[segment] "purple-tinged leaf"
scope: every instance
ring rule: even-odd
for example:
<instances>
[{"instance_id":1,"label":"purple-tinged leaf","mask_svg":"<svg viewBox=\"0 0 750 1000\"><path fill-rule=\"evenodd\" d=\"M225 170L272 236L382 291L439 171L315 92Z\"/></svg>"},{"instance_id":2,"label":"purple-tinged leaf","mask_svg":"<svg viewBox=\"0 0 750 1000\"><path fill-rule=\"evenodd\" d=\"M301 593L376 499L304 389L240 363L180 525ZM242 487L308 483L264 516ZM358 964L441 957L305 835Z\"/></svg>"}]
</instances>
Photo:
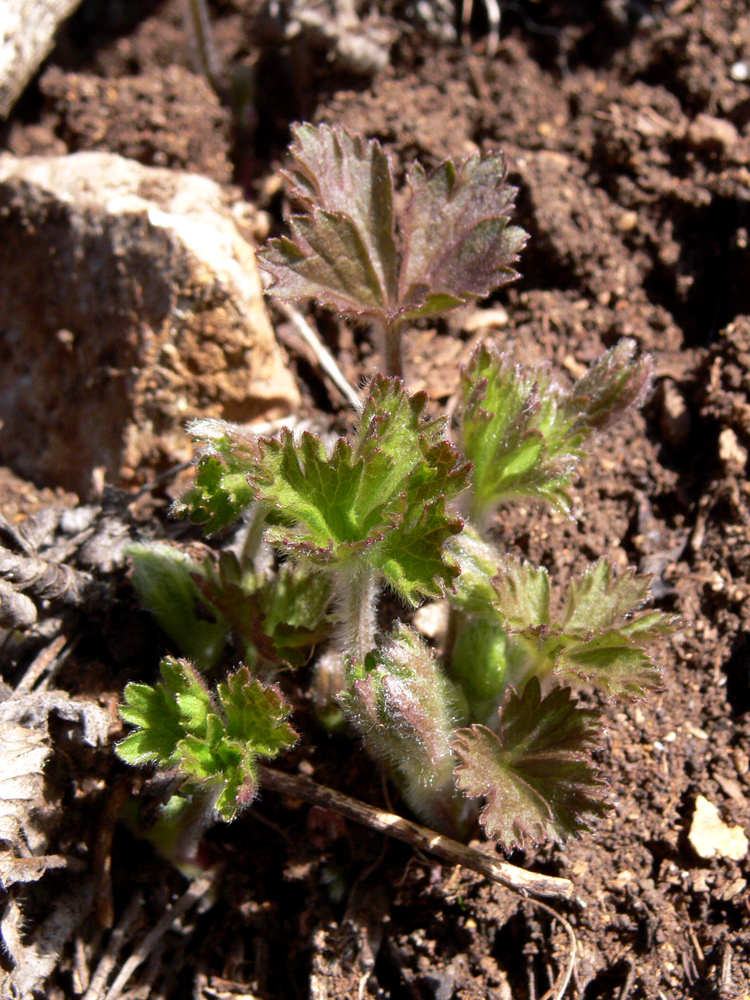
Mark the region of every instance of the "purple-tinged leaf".
<instances>
[{"instance_id":1,"label":"purple-tinged leaf","mask_svg":"<svg viewBox=\"0 0 750 1000\"><path fill-rule=\"evenodd\" d=\"M259 254L260 265L270 276L269 291L284 301L310 297L346 315L387 315L395 311L397 258L393 204L393 186L389 160L378 143L349 134L339 127L300 125L293 127L295 139L290 149L291 163L286 175L292 197L301 202L307 213L290 219L292 238L273 240Z\"/></svg>"},{"instance_id":2,"label":"purple-tinged leaf","mask_svg":"<svg viewBox=\"0 0 750 1000\"><path fill-rule=\"evenodd\" d=\"M317 127L307 124L293 125L294 141L290 147L291 163L286 175L290 183L290 195L304 203L308 211L319 208L326 212L348 216L360 237L375 271L384 301L395 300L396 278L396 253L393 206L393 182L389 158L377 141L351 135L342 128L323 125Z\"/></svg>"},{"instance_id":3,"label":"purple-tinged leaf","mask_svg":"<svg viewBox=\"0 0 750 1000\"><path fill-rule=\"evenodd\" d=\"M516 191L505 183L507 170L501 153L472 157L457 167L448 160L429 176L416 164L409 175L410 196L404 213L396 216L390 162L378 143L351 135L340 127L300 125L295 126L290 165L285 173L291 198L299 203L305 214L291 216L290 237L273 240L259 254L260 267L267 273L267 291L283 300L310 298L345 315L377 318L387 324L414 317L441 314L463 303L484 296L517 276L512 267L527 238L523 230L508 224Z\"/></svg>"},{"instance_id":4,"label":"purple-tinged leaf","mask_svg":"<svg viewBox=\"0 0 750 1000\"><path fill-rule=\"evenodd\" d=\"M653 362L649 354L635 358L637 342L626 337L591 365L587 373L576 382L570 395L568 404L571 414L580 413L577 423L578 429L600 430L613 423L627 413L639 409L643 404L649 392L652 382Z\"/></svg>"},{"instance_id":5,"label":"purple-tinged leaf","mask_svg":"<svg viewBox=\"0 0 750 1000\"><path fill-rule=\"evenodd\" d=\"M557 687L543 698L538 678L531 678L520 695L511 689L499 714L496 732L478 724L459 731L451 744L459 762L454 772L457 786L470 797L487 799L479 819L489 837L496 838L506 851L525 846L527 839L537 844L547 840L559 841L588 829L593 821L604 814L609 805L602 799L607 784L600 776L591 754L599 745L601 731L595 713L581 708L569 689Z\"/></svg>"},{"instance_id":6,"label":"purple-tinged leaf","mask_svg":"<svg viewBox=\"0 0 750 1000\"><path fill-rule=\"evenodd\" d=\"M453 778L454 758L450 748L450 739L458 718L458 693L437 664L434 654L416 632L403 625L397 625L392 636L378 649L367 656L362 664L349 662L347 690L339 696L339 702L349 720L360 733L369 754L390 767L408 804L424 820L451 834L456 834L455 824L462 805L455 798Z\"/></svg>"},{"instance_id":7,"label":"purple-tinged leaf","mask_svg":"<svg viewBox=\"0 0 750 1000\"><path fill-rule=\"evenodd\" d=\"M449 159L428 176L418 163L413 166L408 179L412 194L401 224L404 255L399 277L399 299L402 314L407 317L440 314L459 304L489 295L493 290L519 276L511 266L516 261L528 235L519 227L507 225L517 191L506 184L507 168L503 153L492 153L483 158L475 153L457 168Z\"/></svg>"}]
</instances>

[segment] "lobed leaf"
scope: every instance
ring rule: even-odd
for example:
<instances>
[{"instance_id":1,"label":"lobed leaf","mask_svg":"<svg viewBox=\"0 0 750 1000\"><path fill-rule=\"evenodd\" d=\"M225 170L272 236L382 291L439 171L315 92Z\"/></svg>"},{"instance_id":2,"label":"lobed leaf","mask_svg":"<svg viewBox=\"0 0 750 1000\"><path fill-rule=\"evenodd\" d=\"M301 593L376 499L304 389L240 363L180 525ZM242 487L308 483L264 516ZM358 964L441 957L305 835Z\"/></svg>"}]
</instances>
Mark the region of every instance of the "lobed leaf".
<instances>
[{"instance_id":1,"label":"lobed leaf","mask_svg":"<svg viewBox=\"0 0 750 1000\"><path fill-rule=\"evenodd\" d=\"M272 240L259 254L259 263L269 276L271 294L285 301L308 297L347 315L379 315L392 311L396 295L396 253L392 179L389 160L377 141L367 141L334 126L293 125L294 140L290 148L291 162L286 175L291 196L302 203L308 214L290 219L291 239Z\"/></svg>"},{"instance_id":2,"label":"lobed leaf","mask_svg":"<svg viewBox=\"0 0 750 1000\"><path fill-rule=\"evenodd\" d=\"M195 439L204 443L204 454L198 459L195 482L171 508L171 513L178 517L189 517L194 523L201 524L208 535L215 533L235 520L253 501L253 493L248 483L248 476L257 448L254 438L242 427L223 421L206 419L192 422L189 429Z\"/></svg>"},{"instance_id":3,"label":"lobed leaf","mask_svg":"<svg viewBox=\"0 0 750 1000\"><path fill-rule=\"evenodd\" d=\"M424 596L440 596L458 574L458 567L444 549L447 538L461 530L462 522L447 512L446 503L464 489L469 470L442 435L443 422L423 418L424 394L409 395L399 380L377 377L371 385L354 444L339 438L329 455L320 439L305 433L297 442L288 431L279 438L260 440L260 456L249 478L257 498L268 512L270 540L279 547L322 568L342 568L364 562L377 570L402 597L413 604Z\"/></svg>"},{"instance_id":4,"label":"lobed leaf","mask_svg":"<svg viewBox=\"0 0 750 1000\"><path fill-rule=\"evenodd\" d=\"M183 793L188 796L196 789L210 791L216 816L226 821L233 819L254 797L257 757L273 757L292 746L298 737L287 721L290 709L280 692L253 679L247 667L242 667L217 687L215 694L210 693L196 670L188 661L165 658L161 664L162 680L155 687L130 683L125 690L121 713L123 720L138 727L116 746L117 754L129 764L156 763L163 768L172 768L185 782Z\"/></svg>"},{"instance_id":5,"label":"lobed leaf","mask_svg":"<svg viewBox=\"0 0 750 1000\"><path fill-rule=\"evenodd\" d=\"M160 668L163 679L154 687L132 682L125 687L120 713L123 721L139 728L117 744L117 754L128 763L138 765L153 762L166 769L175 766L179 758L178 744L191 731L202 731L207 717L213 706L211 696L201 676L188 661L167 657L162 660Z\"/></svg>"},{"instance_id":6,"label":"lobed leaf","mask_svg":"<svg viewBox=\"0 0 750 1000\"><path fill-rule=\"evenodd\" d=\"M487 342L479 346L462 373L461 441L464 454L475 466L472 516L481 524L500 503L522 496L541 500L568 514L572 504L568 491L573 481L584 441L592 434L640 404L650 384L651 358L634 359L635 341L625 339L599 359L568 393L553 383L546 369L532 370L513 365Z\"/></svg>"},{"instance_id":7,"label":"lobed leaf","mask_svg":"<svg viewBox=\"0 0 750 1000\"><path fill-rule=\"evenodd\" d=\"M404 318L440 314L467 301L488 296L494 290L519 276L512 267L528 237L520 227L507 225L518 189L506 185L507 167L503 153L497 152L482 158L476 153L457 167L448 159L429 175L416 162L407 176L412 195L401 222L404 256L399 275L399 300Z\"/></svg>"},{"instance_id":8,"label":"lobed leaf","mask_svg":"<svg viewBox=\"0 0 750 1000\"><path fill-rule=\"evenodd\" d=\"M480 815L480 821L488 836L496 838L507 851L524 846L527 839L537 844L549 839L559 841L585 830L610 807L601 798L606 784L590 754L599 745L600 729L595 713L579 707L568 688L556 687L543 698L538 678L531 678L520 695L511 689L500 712L496 732L478 724L458 731L452 745L459 762L454 771L457 786L472 798L485 798L486 803Z\"/></svg>"},{"instance_id":9,"label":"lobed leaf","mask_svg":"<svg viewBox=\"0 0 750 1000\"><path fill-rule=\"evenodd\" d=\"M574 423L562 404L562 395L543 369L535 372L511 364L490 344L484 343L476 350L462 374L461 442L464 453L474 466L473 515L481 522L499 503L518 496L538 498L567 513L571 507L567 490L572 481L578 454L567 439Z\"/></svg>"},{"instance_id":10,"label":"lobed leaf","mask_svg":"<svg viewBox=\"0 0 750 1000\"><path fill-rule=\"evenodd\" d=\"M306 213L289 219L291 237L273 240L259 254L260 267L268 274L268 290L283 301L309 297L346 315L375 317L386 323L419 316L441 314L461 304L486 295L517 276L512 266L526 240L524 231L507 223L517 190L506 184L507 167L501 153L472 157L457 167L449 159L428 176L416 163L408 175L409 197L405 211L396 214L390 161L377 142L352 135L337 126L294 125L290 165L286 173L291 198L299 202ZM397 230L404 248L399 253Z\"/></svg>"},{"instance_id":11,"label":"lobed leaf","mask_svg":"<svg viewBox=\"0 0 750 1000\"><path fill-rule=\"evenodd\" d=\"M564 608L551 608L547 573L518 560L505 559L493 581L497 596L493 606L501 622L513 635L526 644L534 672L542 674L552 671L562 679L584 678L597 684L609 695L639 696L659 686L661 673L648 652L648 646L657 639L672 633L679 624L678 619L660 612L637 613L648 597L650 577L629 570L614 579L611 563L603 558L570 583Z\"/></svg>"}]
</instances>

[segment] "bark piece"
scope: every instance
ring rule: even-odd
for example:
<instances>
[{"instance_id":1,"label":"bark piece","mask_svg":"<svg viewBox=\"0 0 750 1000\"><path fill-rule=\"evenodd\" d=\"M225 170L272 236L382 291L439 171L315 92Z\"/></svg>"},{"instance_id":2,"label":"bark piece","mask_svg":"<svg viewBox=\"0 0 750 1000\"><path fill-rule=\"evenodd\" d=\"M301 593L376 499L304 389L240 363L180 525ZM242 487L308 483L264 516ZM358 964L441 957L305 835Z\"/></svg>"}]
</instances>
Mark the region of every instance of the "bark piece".
<instances>
[{"instance_id":1,"label":"bark piece","mask_svg":"<svg viewBox=\"0 0 750 1000\"><path fill-rule=\"evenodd\" d=\"M89 494L93 476L123 486L139 484L167 466L190 458L193 450L182 427L188 417L217 417L239 422L290 412L300 399L268 320L252 248L224 191L206 177L142 165L110 153L84 152L64 157L0 157L0 316L0 459L30 480Z\"/></svg>"}]
</instances>

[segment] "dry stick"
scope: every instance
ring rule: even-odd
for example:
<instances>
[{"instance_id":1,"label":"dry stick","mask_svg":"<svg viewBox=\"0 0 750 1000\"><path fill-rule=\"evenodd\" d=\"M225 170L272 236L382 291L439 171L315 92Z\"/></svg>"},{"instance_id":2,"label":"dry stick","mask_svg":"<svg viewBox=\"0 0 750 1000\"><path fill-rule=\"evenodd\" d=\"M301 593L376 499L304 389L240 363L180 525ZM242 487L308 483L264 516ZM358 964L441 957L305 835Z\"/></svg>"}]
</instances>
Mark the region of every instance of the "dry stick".
<instances>
[{"instance_id":1,"label":"dry stick","mask_svg":"<svg viewBox=\"0 0 750 1000\"><path fill-rule=\"evenodd\" d=\"M265 767L259 767L258 779L262 787L333 810L375 830L401 840L415 848L428 851L449 863L462 865L526 897L546 897L572 899L575 891L574 884L567 879L530 872L469 847L397 815L380 810L313 781L303 776L293 775Z\"/></svg>"},{"instance_id":2,"label":"dry stick","mask_svg":"<svg viewBox=\"0 0 750 1000\"><path fill-rule=\"evenodd\" d=\"M64 653L64 649L70 638L67 634L61 633L51 640L49 644L42 649L29 666L14 691L15 696L31 692L37 682L47 671L52 669L55 664L64 655L66 659L73 647L69 647L68 651Z\"/></svg>"},{"instance_id":3,"label":"dry stick","mask_svg":"<svg viewBox=\"0 0 750 1000\"><path fill-rule=\"evenodd\" d=\"M99 962L84 996L82 1000L101 1000L105 993L107 980L117 961L120 952L140 911L143 901L143 894L139 889L131 898L120 920L112 933L106 950Z\"/></svg>"},{"instance_id":4,"label":"dry stick","mask_svg":"<svg viewBox=\"0 0 750 1000\"><path fill-rule=\"evenodd\" d=\"M532 903L549 913L563 928L569 937L571 948L568 963L565 971L558 981L548 992L544 994L541 1000L562 1000L571 980L574 971L577 954L577 940L574 929L567 919L558 913L552 908L540 900L534 899Z\"/></svg>"},{"instance_id":5,"label":"dry stick","mask_svg":"<svg viewBox=\"0 0 750 1000\"><path fill-rule=\"evenodd\" d=\"M106 995L104 1000L117 1000L133 973L148 957L163 936L167 933L174 923L203 897L212 887L214 883L212 877L205 877L192 883L186 891L172 906L168 908L158 922L124 963L119 973ZM89 1000L88 994L83 1000Z\"/></svg>"},{"instance_id":6,"label":"dry stick","mask_svg":"<svg viewBox=\"0 0 750 1000\"><path fill-rule=\"evenodd\" d=\"M345 378L333 356L301 313L296 308L282 301L276 301L275 304L294 325L300 335L313 352L322 370L331 380L344 397L357 412L362 412L363 406L360 396Z\"/></svg>"}]
</instances>

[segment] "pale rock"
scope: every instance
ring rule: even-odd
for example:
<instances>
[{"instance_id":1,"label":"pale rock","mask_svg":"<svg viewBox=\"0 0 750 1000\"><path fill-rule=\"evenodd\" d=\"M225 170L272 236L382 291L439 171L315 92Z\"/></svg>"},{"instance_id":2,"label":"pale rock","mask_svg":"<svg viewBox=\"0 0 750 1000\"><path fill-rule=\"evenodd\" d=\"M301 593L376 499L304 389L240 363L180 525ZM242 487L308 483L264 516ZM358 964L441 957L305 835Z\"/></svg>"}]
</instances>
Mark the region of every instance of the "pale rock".
<instances>
[{"instance_id":1,"label":"pale rock","mask_svg":"<svg viewBox=\"0 0 750 1000\"><path fill-rule=\"evenodd\" d=\"M151 167L108 153L82 152L70 156L17 158L0 154L0 422L0 459L29 480L89 494L94 481L136 486L167 466L191 458L192 448L183 428L188 417L215 417L240 422L287 414L299 405L299 395L267 316L253 250L225 193L215 182L197 175Z\"/></svg>"},{"instance_id":2,"label":"pale rock","mask_svg":"<svg viewBox=\"0 0 750 1000\"><path fill-rule=\"evenodd\" d=\"M727 465L743 469L747 461L748 455L747 451L739 442L736 434L732 428L725 428L720 433L718 439L718 444L719 458Z\"/></svg>"},{"instance_id":3,"label":"pale rock","mask_svg":"<svg viewBox=\"0 0 750 1000\"><path fill-rule=\"evenodd\" d=\"M671 447L677 449L683 446L689 437L691 428L691 419L689 410L683 394L674 382L667 377L659 385L659 399L661 404L660 423L660 428L665 439Z\"/></svg>"},{"instance_id":4,"label":"pale rock","mask_svg":"<svg viewBox=\"0 0 750 1000\"><path fill-rule=\"evenodd\" d=\"M728 826L722 819L716 806L700 794L696 800L694 813L688 837L690 843L698 856L704 859L710 859L717 856L739 861L747 855L749 845L748 838L740 826Z\"/></svg>"}]
</instances>

